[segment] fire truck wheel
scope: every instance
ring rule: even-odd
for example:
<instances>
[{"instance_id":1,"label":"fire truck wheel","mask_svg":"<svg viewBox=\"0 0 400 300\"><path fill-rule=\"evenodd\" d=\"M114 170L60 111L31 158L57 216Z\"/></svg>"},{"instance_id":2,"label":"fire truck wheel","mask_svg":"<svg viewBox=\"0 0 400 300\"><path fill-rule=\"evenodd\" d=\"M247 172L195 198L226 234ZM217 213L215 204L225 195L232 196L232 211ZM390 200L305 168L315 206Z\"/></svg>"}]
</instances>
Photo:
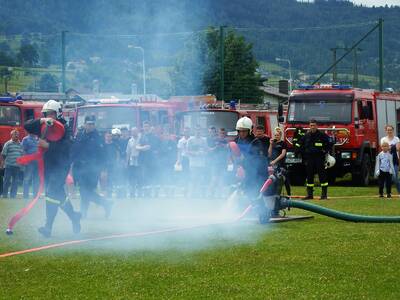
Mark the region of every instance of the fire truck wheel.
<instances>
[{"instance_id":1,"label":"fire truck wheel","mask_svg":"<svg viewBox=\"0 0 400 300\"><path fill-rule=\"evenodd\" d=\"M361 186L368 186L369 184L370 175L371 165L370 155L367 153L363 155L363 157L362 162L359 171L354 171L352 174L352 180L354 184Z\"/></svg>"}]
</instances>

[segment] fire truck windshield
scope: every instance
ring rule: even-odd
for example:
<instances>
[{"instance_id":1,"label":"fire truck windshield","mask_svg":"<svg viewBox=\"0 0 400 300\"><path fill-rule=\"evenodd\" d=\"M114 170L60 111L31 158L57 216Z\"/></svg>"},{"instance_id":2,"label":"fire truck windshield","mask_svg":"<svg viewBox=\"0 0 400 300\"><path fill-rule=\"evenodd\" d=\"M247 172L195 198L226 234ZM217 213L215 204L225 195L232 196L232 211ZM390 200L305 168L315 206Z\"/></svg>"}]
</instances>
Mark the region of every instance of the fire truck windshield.
<instances>
[{"instance_id":1,"label":"fire truck windshield","mask_svg":"<svg viewBox=\"0 0 400 300\"><path fill-rule=\"evenodd\" d=\"M351 99L330 99L326 99L322 98L318 99L309 99L299 98L301 99L292 98L289 103L288 118L288 123L308 123L312 119L322 123L350 123L352 110Z\"/></svg>"},{"instance_id":2,"label":"fire truck windshield","mask_svg":"<svg viewBox=\"0 0 400 300\"><path fill-rule=\"evenodd\" d=\"M20 110L18 107L9 105L9 106L4 105L0 106L0 125L17 126L19 126L21 121L20 114Z\"/></svg>"},{"instance_id":3,"label":"fire truck windshield","mask_svg":"<svg viewBox=\"0 0 400 300\"><path fill-rule=\"evenodd\" d=\"M234 111L216 111L210 110L211 111L204 110L206 111L192 111L184 112L180 114L180 131L184 128L189 128L192 132L198 125L202 130L202 134L207 136L208 128L213 126L217 129L224 128L229 135L236 135L236 131L235 129L236 123L239 117L238 113Z\"/></svg>"},{"instance_id":4,"label":"fire truck windshield","mask_svg":"<svg viewBox=\"0 0 400 300\"><path fill-rule=\"evenodd\" d=\"M110 106L92 106L90 107L82 107L78 109L77 116L77 129L81 128L84 124L85 117L89 115L91 116L94 115L96 120L96 126L97 130L102 131L109 130L116 127L120 128L122 127L131 128L136 126L137 115L137 111L135 108L126 106L122 107Z\"/></svg>"}]
</instances>

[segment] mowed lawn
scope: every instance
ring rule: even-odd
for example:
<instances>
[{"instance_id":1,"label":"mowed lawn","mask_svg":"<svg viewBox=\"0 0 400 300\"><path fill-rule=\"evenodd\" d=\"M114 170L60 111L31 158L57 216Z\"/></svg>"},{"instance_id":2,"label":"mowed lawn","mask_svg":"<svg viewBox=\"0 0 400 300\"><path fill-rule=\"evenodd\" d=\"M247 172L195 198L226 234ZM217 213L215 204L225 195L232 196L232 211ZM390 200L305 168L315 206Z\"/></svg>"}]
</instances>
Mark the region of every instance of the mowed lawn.
<instances>
[{"instance_id":1,"label":"mowed lawn","mask_svg":"<svg viewBox=\"0 0 400 300\"><path fill-rule=\"evenodd\" d=\"M260 225L252 218L236 223L214 225L148 236L115 239L74 245L0 259L0 299L234 299L400 299L400 224L370 224L345 222L303 211L291 210L288 214L301 215L315 215L309 220L265 225ZM377 198L377 187L359 188L347 186L329 188L329 196L344 196L326 201L316 200L312 202L338 210L373 215L400 215L400 198L384 199ZM56 222L54 236L50 239L42 239L36 231L43 219L43 208L41 203L28 217L17 224L14 236L0 235L0 254L67 240L77 239L69 231L60 227L60 222L66 221L64 216L60 216ZM144 231L143 227L124 229L115 215L109 220L104 220L100 209L94 207L92 217L82 222L83 230L80 239L123 232ZM22 204L21 199L15 201L0 199L0 223L2 231L6 228L7 220ZM132 219L140 217L140 209L133 200L116 202L115 211L132 209ZM304 187L295 187L295 194L304 195ZM164 211L153 209L154 219ZM156 221L153 229L163 228Z\"/></svg>"}]
</instances>

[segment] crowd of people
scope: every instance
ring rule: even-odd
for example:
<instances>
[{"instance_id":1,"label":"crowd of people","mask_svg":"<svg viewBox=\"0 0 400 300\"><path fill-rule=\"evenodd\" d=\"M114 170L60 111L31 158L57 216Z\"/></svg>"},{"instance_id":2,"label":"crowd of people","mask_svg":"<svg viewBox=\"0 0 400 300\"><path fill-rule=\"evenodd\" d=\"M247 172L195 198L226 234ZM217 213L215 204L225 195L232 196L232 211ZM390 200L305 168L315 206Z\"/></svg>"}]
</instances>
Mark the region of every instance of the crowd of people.
<instances>
[{"instance_id":1,"label":"crowd of people","mask_svg":"<svg viewBox=\"0 0 400 300\"><path fill-rule=\"evenodd\" d=\"M56 120L65 127L60 104L51 99L43 108L44 118L28 121L24 127L28 134L20 141L19 130L11 130L10 139L3 145L1 153L2 158L3 182L0 186L3 198L16 198L19 185L23 184L23 198L27 200L38 192L38 165L37 160L23 166L17 163L18 157L37 152L39 146L47 150L44 155L45 166L44 171L46 187L46 224L38 230L43 236L50 237L52 226L59 207L71 220L74 232L80 232L80 219L87 216L90 203L96 203L104 208L105 216L109 218L114 200L123 199L166 197L181 195L189 199L204 198L222 198L228 195L230 186L239 184L249 199L257 198L261 186L269 175L268 166L275 170L286 171L285 160L287 149L282 130L278 127L273 130L273 137L267 136L263 126L254 126L250 118L242 117L236 123L237 136L234 140L241 154L233 155L225 129L209 126L206 136L201 127L183 129L182 136L178 137L161 128L155 128L148 122L143 122L142 128L114 128L105 132L99 132L96 128L96 118L92 114L85 117L84 124L75 137L71 137L66 129L61 140L50 142L42 137L41 125L52 126ZM314 175L318 173L322 191L320 199L327 199L328 182L327 178L326 155L332 151L333 143L331 138L317 128L317 122L310 119L308 132L297 131L293 139L294 151L301 156L306 165L307 181L307 195L304 200L313 199ZM397 189L400 190L400 185L396 176L399 166L400 139L394 135L394 127L388 124L385 129L387 134L381 141L381 151L377 156L375 174L379 180L379 193L382 198L385 184L387 189L387 197L391 197L392 176L394 176ZM79 188L81 203L79 212L75 211L69 199L65 184L68 173L73 176L75 186ZM285 176L285 186L287 195L291 195L289 176Z\"/></svg>"}]
</instances>

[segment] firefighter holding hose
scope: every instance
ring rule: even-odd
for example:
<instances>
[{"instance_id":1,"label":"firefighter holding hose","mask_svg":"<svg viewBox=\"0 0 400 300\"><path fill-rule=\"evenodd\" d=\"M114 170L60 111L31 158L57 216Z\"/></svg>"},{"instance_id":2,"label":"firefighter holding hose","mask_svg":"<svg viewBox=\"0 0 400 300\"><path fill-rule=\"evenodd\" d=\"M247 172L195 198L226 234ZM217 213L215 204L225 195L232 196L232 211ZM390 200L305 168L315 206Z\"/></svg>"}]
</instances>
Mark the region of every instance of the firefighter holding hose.
<instances>
[{"instance_id":1,"label":"firefighter holding hose","mask_svg":"<svg viewBox=\"0 0 400 300\"><path fill-rule=\"evenodd\" d=\"M242 117L237 121L236 128L238 135L235 140L240 150L241 158L239 169L242 168L244 172L243 184L243 188L248 197L252 200L257 198L259 189L268 176L267 170L268 164L268 145L262 145L267 142L262 139L256 138L252 133L252 128L253 124L251 119L247 117Z\"/></svg>"},{"instance_id":2,"label":"firefighter holding hose","mask_svg":"<svg viewBox=\"0 0 400 300\"><path fill-rule=\"evenodd\" d=\"M49 127L53 127L55 119L65 127L66 122L62 116L62 107L60 103L54 100L50 100L44 104L42 111L43 118L31 120L27 121L24 127L28 133L37 135L39 138L38 146L48 150L44 154L44 170L46 202L46 224L38 230L44 237L50 237L51 235L53 224L59 208L64 211L72 222L73 233L78 234L81 229L80 221L81 217L80 213L75 211L71 203L66 196L64 186L70 167L70 140L67 133L69 131L65 129L62 138L57 141L47 141L42 134L42 123Z\"/></svg>"},{"instance_id":3,"label":"firefighter holding hose","mask_svg":"<svg viewBox=\"0 0 400 300\"><path fill-rule=\"evenodd\" d=\"M310 130L297 142L297 144L301 151L306 166L307 180L307 195L303 200L309 200L313 199L314 181L314 175L318 173L322 191L320 199L323 200L327 199L328 181L327 171L325 165L326 154L331 150L332 146L329 136L318 129L316 120L312 119L309 123Z\"/></svg>"}]
</instances>

